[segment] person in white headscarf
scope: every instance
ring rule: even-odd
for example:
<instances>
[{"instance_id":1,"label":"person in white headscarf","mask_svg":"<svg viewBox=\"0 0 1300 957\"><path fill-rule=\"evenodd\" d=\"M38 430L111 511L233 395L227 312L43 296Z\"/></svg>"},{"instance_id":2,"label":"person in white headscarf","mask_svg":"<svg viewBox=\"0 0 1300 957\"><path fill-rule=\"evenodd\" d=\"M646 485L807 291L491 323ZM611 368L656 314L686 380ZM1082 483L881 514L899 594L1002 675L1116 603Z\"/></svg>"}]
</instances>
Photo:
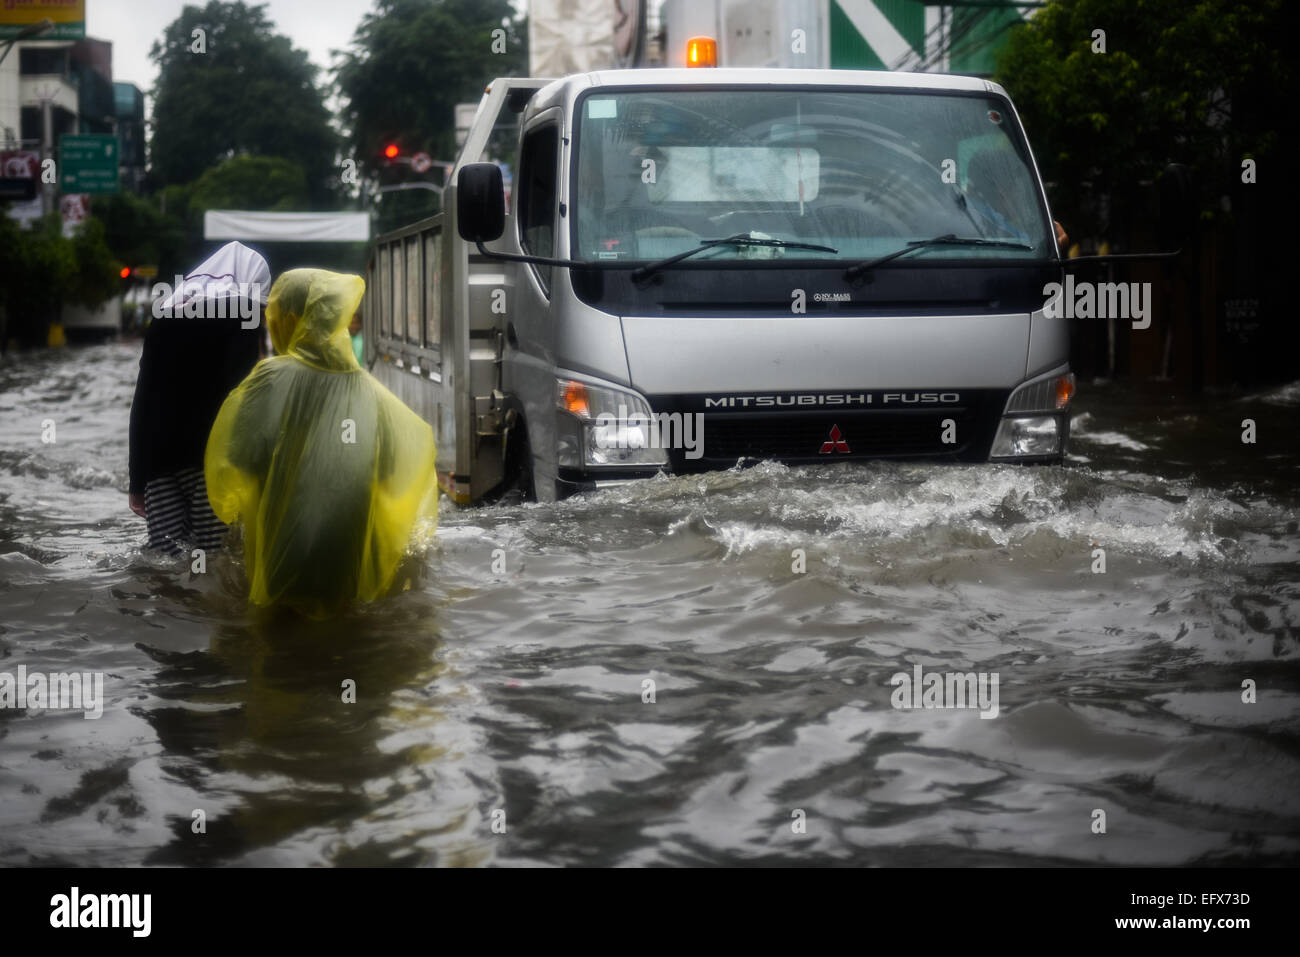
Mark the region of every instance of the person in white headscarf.
<instances>
[{"instance_id":1,"label":"person in white headscarf","mask_svg":"<svg viewBox=\"0 0 1300 957\"><path fill-rule=\"evenodd\" d=\"M130 420L129 447L129 507L148 521L148 548L185 556L191 548L218 549L226 528L211 511L204 481L204 452L209 431L227 394L246 376L259 359L264 331L261 315L271 286L270 268L262 254L236 241L225 245L177 281L175 289L156 285L152 319L146 333Z\"/></svg>"}]
</instances>

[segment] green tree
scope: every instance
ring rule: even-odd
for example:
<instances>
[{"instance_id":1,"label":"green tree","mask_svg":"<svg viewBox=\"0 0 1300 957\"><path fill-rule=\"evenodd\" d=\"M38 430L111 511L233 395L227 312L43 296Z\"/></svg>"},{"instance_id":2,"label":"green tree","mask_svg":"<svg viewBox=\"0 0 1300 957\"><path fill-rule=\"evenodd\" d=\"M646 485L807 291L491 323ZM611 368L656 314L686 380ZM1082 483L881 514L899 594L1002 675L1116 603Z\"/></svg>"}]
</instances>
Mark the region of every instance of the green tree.
<instances>
[{"instance_id":1,"label":"green tree","mask_svg":"<svg viewBox=\"0 0 1300 957\"><path fill-rule=\"evenodd\" d=\"M1125 219L1141 216L1143 183L1152 181L1169 161L1188 164L1199 187L1196 204L1206 215L1220 206L1219 198L1240 175L1243 156L1281 155L1280 133L1295 108L1290 98L1294 73L1289 53L1277 39L1285 34L1282 0L1260 0L1247 4L1227 0L1052 0L1013 35L1004 51L996 78L1015 100L1051 193L1054 212L1075 235L1123 231ZM1094 52L1096 30L1104 31L1105 52Z\"/></svg>"},{"instance_id":2,"label":"green tree","mask_svg":"<svg viewBox=\"0 0 1300 957\"><path fill-rule=\"evenodd\" d=\"M168 236L168 227L155 201L125 191L117 194L95 197L92 203L92 217L102 223L105 241L115 257L128 266L158 265L161 245Z\"/></svg>"},{"instance_id":3,"label":"green tree","mask_svg":"<svg viewBox=\"0 0 1300 957\"><path fill-rule=\"evenodd\" d=\"M203 247L203 218L201 213L196 215L191 208L194 183L165 186L156 194L163 223L159 243L159 276L166 281L178 273L183 274L196 260Z\"/></svg>"},{"instance_id":4,"label":"green tree","mask_svg":"<svg viewBox=\"0 0 1300 957\"><path fill-rule=\"evenodd\" d=\"M92 217L86 220L69 242L75 267L71 281L63 292L65 301L79 304L93 309L100 306L118 293L121 285L119 275L122 264L110 249L106 241L104 223Z\"/></svg>"},{"instance_id":5,"label":"green tree","mask_svg":"<svg viewBox=\"0 0 1300 957\"><path fill-rule=\"evenodd\" d=\"M425 151L436 159L450 161L455 158L454 106L460 102L478 102L486 85L495 77L527 74L526 21L516 18L510 0L376 0L374 10L362 19L348 51L336 52L335 75L348 142L359 173L373 182L399 182L412 176L408 166L387 167L381 152L388 143L396 143L404 155ZM413 190L385 195L385 204L407 210L412 217L438 209L436 194Z\"/></svg>"},{"instance_id":6,"label":"green tree","mask_svg":"<svg viewBox=\"0 0 1300 957\"><path fill-rule=\"evenodd\" d=\"M208 209L227 209L293 211L304 209L309 200L308 180L304 169L298 164L286 159L261 156L234 156L207 170L192 184L189 197L190 211L199 216Z\"/></svg>"},{"instance_id":7,"label":"green tree","mask_svg":"<svg viewBox=\"0 0 1300 957\"><path fill-rule=\"evenodd\" d=\"M222 160L242 154L285 159L303 169L312 203L328 205L337 184L337 138L316 79L317 72L304 51L293 48L288 38L274 33L264 6L212 0L204 7L186 6L180 16L168 25L150 53L160 69L154 97L151 161L155 181L164 186L191 182ZM195 52L201 40L205 52Z\"/></svg>"},{"instance_id":8,"label":"green tree","mask_svg":"<svg viewBox=\"0 0 1300 957\"><path fill-rule=\"evenodd\" d=\"M61 235L61 217L56 213L34 222L29 229L21 229L6 216L0 215L0 247L6 251L0 259L0 282L7 318L6 338L12 338L27 346L43 346L46 323L57 319L60 305L66 290L76 281L78 265L73 243Z\"/></svg>"}]
</instances>

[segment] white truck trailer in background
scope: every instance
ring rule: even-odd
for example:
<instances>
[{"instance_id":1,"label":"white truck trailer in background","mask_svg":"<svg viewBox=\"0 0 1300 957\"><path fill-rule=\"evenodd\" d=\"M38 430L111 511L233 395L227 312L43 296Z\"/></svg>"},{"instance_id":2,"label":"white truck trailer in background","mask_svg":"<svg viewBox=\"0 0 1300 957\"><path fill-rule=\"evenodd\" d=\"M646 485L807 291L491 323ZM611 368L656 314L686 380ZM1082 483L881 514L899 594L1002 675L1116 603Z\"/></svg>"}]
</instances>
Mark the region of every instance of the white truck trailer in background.
<instances>
[{"instance_id":1,"label":"white truck trailer in background","mask_svg":"<svg viewBox=\"0 0 1300 957\"><path fill-rule=\"evenodd\" d=\"M1032 13L1032 6L997 0L983 0L979 5L922 3L911 0L665 0L658 10L666 66L683 66L686 40L699 35L717 38L719 67L881 70L948 72L989 77L995 70L996 57L1012 29Z\"/></svg>"}]
</instances>

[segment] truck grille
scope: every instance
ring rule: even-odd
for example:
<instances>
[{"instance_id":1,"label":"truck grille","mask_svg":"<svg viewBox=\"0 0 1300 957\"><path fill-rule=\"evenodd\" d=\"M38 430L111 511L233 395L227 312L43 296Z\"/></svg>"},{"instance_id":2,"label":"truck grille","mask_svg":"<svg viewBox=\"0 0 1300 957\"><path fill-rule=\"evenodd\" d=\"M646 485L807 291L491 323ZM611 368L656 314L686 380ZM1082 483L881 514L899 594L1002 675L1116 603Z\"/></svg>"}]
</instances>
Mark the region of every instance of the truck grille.
<instances>
[{"instance_id":1,"label":"truck grille","mask_svg":"<svg viewBox=\"0 0 1300 957\"><path fill-rule=\"evenodd\" d=\"M692 471L731 467L739 459L760 460L771 459L791 463L825 463L880 458L938 458L974 461L985 460L1007 395L1001 390L965 390L962 404L906 409L834 409L739 411L710 409L703 415L703 457L688 460L681 449L668 451L674 471ZM700 411L701 404L686 397L651 397L652 407L663 411ZM943 443L945 419L955 421L955 443Z\"/></svg>"},{"instance_id":2,"label":"truck grille","mask_svg":"<svg viewBox=\"0 0 1300 957\"><path fill-rule=\"evenodd\" d=\"M974 440L970 410L949 408L941 411L831 414L820 412L746 416L706 415L704 421L704 457L718 459L757 458L833 460L890 456L960 455ZM941 439L944 419L953 419L956 424L956 444L944 444ZM838 430L838 436L832 440L833 430Z\"/></svg>"}]
</instances>

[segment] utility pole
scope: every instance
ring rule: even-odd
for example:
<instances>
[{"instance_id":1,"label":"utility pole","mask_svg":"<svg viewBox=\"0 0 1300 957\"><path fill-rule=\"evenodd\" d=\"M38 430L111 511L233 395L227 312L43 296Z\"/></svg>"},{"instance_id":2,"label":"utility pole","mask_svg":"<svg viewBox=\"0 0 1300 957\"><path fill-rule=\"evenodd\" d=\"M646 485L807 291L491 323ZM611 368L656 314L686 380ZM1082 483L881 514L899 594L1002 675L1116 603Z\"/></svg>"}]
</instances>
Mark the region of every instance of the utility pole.
<instances>
[{"instance_id":1,"label":"utility pole","mask_svg":"<svg viewBox=\"0 0 1300 957\"><path fill-rule=\"evenodd\" d=\"M46 18L21 30L4 43L0 55L0 65L16 43L43 35L54 28L53 20ZM43 118L43 132L42 147L43 159L52 156L52 121L50 101L48 97L38 94L41 99ZM52 184L42 184L42 212L47 215L51 212L53 198L51 190L46 187Z\"/></svg>"},{"instance_id":2,"label":"utility pole","mask_svg":"<svg viewBox=\"0 0 1300 957\"><path fill-rule=\"evenodd\" d=\"M52 104L54 93L43 88L36 92L41 104L43 129L42 138L42 179L40 184L42 199L42 213L47 216L53 211L53 201L56 184L44 182L44 161L53 158L54 149L53 142Z\"/></svg>"}]
</instances>

